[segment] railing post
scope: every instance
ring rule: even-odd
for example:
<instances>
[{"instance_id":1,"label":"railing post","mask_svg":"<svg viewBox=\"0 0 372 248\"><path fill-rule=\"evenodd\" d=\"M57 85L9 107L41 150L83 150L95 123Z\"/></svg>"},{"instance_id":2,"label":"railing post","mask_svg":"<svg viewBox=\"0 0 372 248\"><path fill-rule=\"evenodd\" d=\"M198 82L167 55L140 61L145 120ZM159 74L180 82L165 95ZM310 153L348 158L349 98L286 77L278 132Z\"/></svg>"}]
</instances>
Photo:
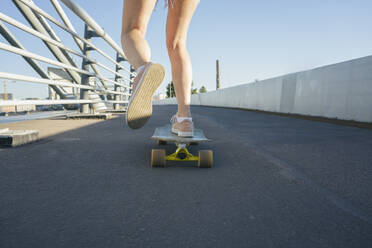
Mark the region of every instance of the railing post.
<instances>
[{"instance_id":1,"label":"railing post","mask_svg":"<svg viewBox=\"0 0 372 248\"><path fill-rule=\"evenodd\" d=\"M135 68L134 70L133 66L130 66L130 73L131 71L130 78L130 82L129 86L131 87L129 92L131 95L132 91L132 88L134 76L133 73L135 72Z\"/></svg>"},{"instance_id":2,"label":"railing post","mask_svg":"<svg viewBox=\"0 0 372 248\"><path fill-rule=\"evenodd\" d=\"M125 59L118 54L120 53L116 53L116 62L119 63L122 61L125 61ZM121 89L121 87L115 84L114 86L114 90L115 92L119 92ZM116 101L120 101L121 99L121 95L115 94L114 99ZM118 103L114 103L114 110L119 110L120 108L120 104ZM118 82L118 81L121 77L116 74L115 75L115 81ZM115 70L118 73L121 69L117 64Z\"/></svg>"},{"instance_id":3,"label":"railing post","mask_svg":"<svg viewBox=\"0 0 372 248\"><path fill-rule=\"evenodd\" d=\"M84 33L84 38L89 41L90 41L92 37L96 36L93 31L89 28L87 24L85 24ZM89 114L91 111L91 107L89 103L83 103L85 104L81 104L80 112L85 114ZM80 92L80 99L83 100L89 100L89 96L90 90L86 89L81 89ZM82 66L82 70L84 70L89 71L90 63L89 61L84 58L83 57ZM89 57L91 49L93 48L90 47L85 43L84 42L83 53L85 56ZM82 78L81 83L83 85L90 85L89 82L89 76L85 74L82 74Z\"/></svg>"},{"instance_id":4,"label":"railing post","mask_svg":"<svg viewBox=\"0 0 372 248\"><path fill-rule=\"evenodd\" d=\"M132 65L131 67L130 65L130 81L129 85L130 87L128 91L129 95L130 93L129 97L128 95L126 100L129 101L129 98L131 94L132 94L132 90L134 75L132 74L136 71L135 70Z\"/></svg>"}]
</instances>

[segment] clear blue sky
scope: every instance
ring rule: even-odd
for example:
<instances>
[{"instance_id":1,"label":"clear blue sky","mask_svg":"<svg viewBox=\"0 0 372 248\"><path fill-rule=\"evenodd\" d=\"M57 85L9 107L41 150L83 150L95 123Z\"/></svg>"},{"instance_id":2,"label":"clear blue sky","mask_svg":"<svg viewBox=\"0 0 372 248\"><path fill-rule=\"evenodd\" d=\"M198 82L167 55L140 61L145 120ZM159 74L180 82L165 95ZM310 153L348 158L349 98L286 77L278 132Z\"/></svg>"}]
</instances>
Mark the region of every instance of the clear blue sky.
<instances>
[{"instance_id":1,"label":"clear blue sky","mask_svg":"<svg viewBox=\"0 0 372 248\"><path fill-rule=\"evenodd\" d=\"M210 90L215 90L215 60L220 58L222 86L227 87L239 84L252 82L256 79L263 79L365 56L372 54L372 14L372 0L314 0L310 1L288 0L245 1L201 0L190 27L188 42L188 48L192 59L194 71L193 75L195 86L199 88L204 85ZM119 45L121 24L122 0L98 1L76 0L112 37ZM165 65L167 75L159 91L165 91L165 86L170 80L170 65L167 55L165 43L165 30L166 10L160 2L150 21L147 38L152 48L152 59ZM34 76L36 75L22 59L4 51L0 51L0 71L25 74ZM17 98L29 96L38 97L47 97L47 87L42 85L19 83L9 85L9 91L13 92ZM42 42L7 25L29 50L52 58ZM2 0L1 7L2 12L22 22L27 23L10 0ZM49 1L34 1L42 8L58 18ZM65 8L74 23L76 29L81 33L84 25ZM74 46L72 39L55 28L59 36L69 45ZM113 51L107 47L103 49L114 56ZM98 42L99 46L104 46L102 42ZM7 42L1 37L0 42ZM0 92L3 88L1 83Z\"/></svg>"}]
</instances>

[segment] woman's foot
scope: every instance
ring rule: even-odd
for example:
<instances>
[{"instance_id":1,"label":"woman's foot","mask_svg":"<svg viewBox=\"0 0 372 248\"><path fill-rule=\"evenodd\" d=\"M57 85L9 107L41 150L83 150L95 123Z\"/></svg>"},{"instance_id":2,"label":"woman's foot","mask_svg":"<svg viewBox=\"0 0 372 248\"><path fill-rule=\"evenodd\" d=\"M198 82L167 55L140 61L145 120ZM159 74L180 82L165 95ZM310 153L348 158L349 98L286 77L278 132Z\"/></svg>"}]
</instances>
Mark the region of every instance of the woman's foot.
<instances>
[{"instance_id":1,"label":"woman's foot","mask_svg":"<svg viewBox=\"0 0 372 248\"><path fill-rule=\"evenodd\" d=\"M126 121L128 126L133 129L137 129L143 127L148 120L152 114L152 97L157 88L158 88L164 79L165 71L162 65L149 62L143 66L143 68L140 67L134 80L132 91L133 92L130 98L128 105L126 117Z\"/></svg>"},{"instance_id":2,"label":"woman's foot","mask_svg":"<svg viewBox=\"0 0 372 248\"><path fill-rule=\"evenodd\" d=\"M191 117L178 117L177 114L173 116L171 120L172 128L171 127L172 133L176 134L181 137L191 137L193 136L194 126Z\"/></svg>"}]
</instances>

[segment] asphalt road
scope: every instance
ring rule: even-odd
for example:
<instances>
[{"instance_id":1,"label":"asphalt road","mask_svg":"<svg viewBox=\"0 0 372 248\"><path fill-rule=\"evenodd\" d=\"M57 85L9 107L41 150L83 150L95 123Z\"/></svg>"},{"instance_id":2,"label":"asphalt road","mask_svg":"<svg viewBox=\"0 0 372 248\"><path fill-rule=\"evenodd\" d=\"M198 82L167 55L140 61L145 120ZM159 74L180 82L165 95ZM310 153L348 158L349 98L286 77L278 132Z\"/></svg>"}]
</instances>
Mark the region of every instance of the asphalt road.
<instances>
[{"instance_id":1,"label":"asphalt road","mask_svg":"<svg viewBox=\"0 0 372 248\"><path fill-rule=\"evenodd\" d=\"M193 107L193 117L197 127L202 128L213 141L191 148L195 154L198 149L213 149L215 162L213 169L200 169L183 164L174 164L164 169L150 169L150 150L158 146L150 138L155 128L166 123L175 111L175 106L157 106L149 123L142 129L134 131L124 126L124 116L62 133L23 147L0 150L0 247L215 247L372 247L372 130L247 111L204 107ZM167 145L168 153L173 149L172 145Z\"/></svg>"}]
</instances>

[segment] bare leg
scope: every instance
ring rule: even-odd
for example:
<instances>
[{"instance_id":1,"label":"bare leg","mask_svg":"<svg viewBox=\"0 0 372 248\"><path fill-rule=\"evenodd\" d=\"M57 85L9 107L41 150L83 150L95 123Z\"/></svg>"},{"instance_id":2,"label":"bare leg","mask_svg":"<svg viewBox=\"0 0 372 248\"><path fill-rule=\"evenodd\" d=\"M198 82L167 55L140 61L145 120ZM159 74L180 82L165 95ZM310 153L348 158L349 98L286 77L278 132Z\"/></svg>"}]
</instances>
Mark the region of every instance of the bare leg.
<instances>
[{"instance_id":1,"label":"bare leg","mask_svg":"<svg viewBox=\"0 0 372 248\"><path fill-rule=\"evenodd\" d=\"M190 109L191 84L192 80L192 67L189 55L186 46L187 32L192 17L199 2L199 0L175 0L173 6L171 2L168 3L168 12L166 28L166 36L168 52L172 67L172 74L178 105L178 117L186 117L191 116Z\"/></svg>"},{"instance_id":2,"label":"bare leg","mask_svg":"<svg viewBox=\"0 0 372 248\"><path fill-rule=\"evenodd\" d=\"M122 29L121 40L123 49L126 56L130 64L136 69L140 66L150 61L151 53L150 47L145 39L146 32L148 23L152 12L156 3L156 0L124 0L123 14L122 21ZM138 82L136 79L133 85L133 89L135 89Z\"/></svg>"},{"instance_id":3,"label":"bare leg","mask_svg":"<svg viewBox=\"0 0 372 248\"><path fill-rule=\"evenodd\" d=\"M164 79L164 69L162 65L154 63L149 63L151 54L150 48L145 39L145 36L149 19L156 3L156 0L124 0L123 16L122 23L122 46L129 62L137 71L137 75L133 82L132 94L128 103L126 118L126 122L129 127L133 129L137 129L143 127L152 115L152 97L155 91Z\"/></svg>"}]
</instances>

